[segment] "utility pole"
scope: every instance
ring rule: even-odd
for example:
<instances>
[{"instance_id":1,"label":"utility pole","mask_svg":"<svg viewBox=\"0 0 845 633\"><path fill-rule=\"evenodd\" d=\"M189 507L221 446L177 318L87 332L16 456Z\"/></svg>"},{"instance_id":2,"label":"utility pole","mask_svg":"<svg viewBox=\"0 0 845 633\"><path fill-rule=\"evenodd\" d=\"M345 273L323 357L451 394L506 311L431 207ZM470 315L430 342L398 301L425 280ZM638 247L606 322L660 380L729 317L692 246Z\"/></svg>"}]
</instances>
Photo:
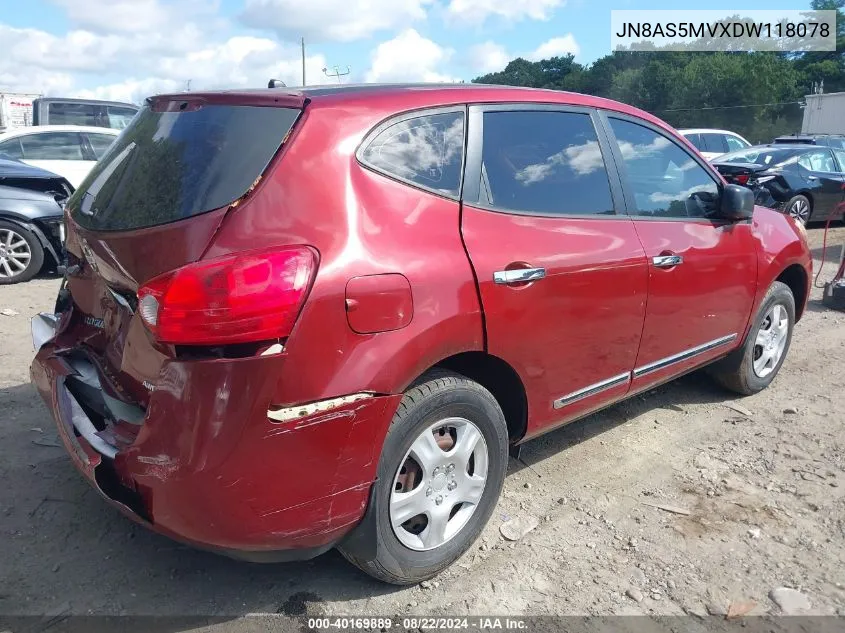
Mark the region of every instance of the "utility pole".
<instances>
[{"instance_id":1,"label":"utility pole","mask_svg":"<svg viewBox=\"0 0 845 633\"><path fill-rule=\"evenodd\" d=\"M302 86L305 87L306 85L306 65L305 46L304 37L302 37L301 40L302 69Z\"/></svg>"},{"instance_id":2,"label":"utility pole","mask_svg":"<svg viewBox=\"0 0 845 633\"><path fill-rule=\"evenodd\" d=\"M340 77L344 76L349 75L351 71L349 66L347 65L345 72L340 71L338 66L333 66L333 72L329 72L327 68L322 69L324 73L328 77L335 77L340 84Z\"/></svg>"}]
</instances>

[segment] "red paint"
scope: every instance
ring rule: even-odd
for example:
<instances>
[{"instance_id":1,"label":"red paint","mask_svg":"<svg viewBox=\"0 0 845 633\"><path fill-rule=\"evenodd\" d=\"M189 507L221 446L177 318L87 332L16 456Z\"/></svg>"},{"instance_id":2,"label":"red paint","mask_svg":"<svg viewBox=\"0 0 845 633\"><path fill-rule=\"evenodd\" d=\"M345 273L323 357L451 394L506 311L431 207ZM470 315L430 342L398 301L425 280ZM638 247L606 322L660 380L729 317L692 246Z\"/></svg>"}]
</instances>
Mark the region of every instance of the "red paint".
<instances>
[{"instance_id":1,"label":"red paint","mask_svg":"<svg viewBox=\"0 0 845 633\"><path fill-rule=\"evenodd\" d=\"M477 274L486 320L489 352L510 364L520 377L528 395L529 436L572 419L613 394L621 397L627 390L627 383L602 394L584 399L559 411L551 405L556 399L613 376L629 371L635 360L645 310L647 286L646 260L629 217L585 219L534 217L493 212L465 206L462 225L466 245ZM494 283L493 272L507 269L514 260L522 260L520 267L541 267L546 269L546 278L518 288Z\"/></svg>"},{"instance_id":2,"label":"red paint","mask_svg":"<svg viewBox=\"0 0 845 633\"><path fill-rule=\"evenodd\" d=\"M301 107L304 113L254 190L233 206L158 227L117 233L90 233L69 219L68 250L72 261L83 263L67 282L75 304L57 338L40 350L32 366L33 381L51 409L72 459L90 481L110 465L83 440L71 438L63 421L61 382L68 371L61 350L83 345L96 358L102 382L109 382L124 400L146 408L146 417L131 447L122 449L112 465L115 478L134 496L118 501L116 492L94 483L125 512L164 534L202 546L250 552L321 547L336 541L362 517L388 426L407 386L433 365L462 352L488 353L507 363L521 380L528 402L528 430L517 442L569 421L692 367L689 363L649 375L632 386L629 380L556 410L554 400L716 337L736 332L739 345L768 286L789 266L798 265L809 280L810 252L791 220L773 211L758 208L752 223L719 226L702 222L635 221L627 217L551 218L489 212L414 188L360 166L354 150L370 129L393 114L441 105L507 102L557 103L603 108L646 119L686 144L662 121L626 105L572 93L479 86L431 87L205 93L156 98L156 108L166 110L216 103ZM260 356L261 350L240 350L234 359L212 349L193 355L156 340L138 316L120 305L108 288L132 294L153 278L199 261L296 245L310 246L320 258L316 278L280 354ZM362 392L374 397L282 424L267 418L268 409L290 407ZM493 272L522 267L545 267L546 279L513 286L493 283ZM649 260L668 251L685 257L681 268L655 270Z\"/></svg>"},{"instance_id":3,"label":"red paint","mask_svg":"<svg viewBox=\"0 0 845 633\"><path fill-rule=\"evenodd\" d=\"M637 390L661 382L683 370L724 354L726 350L739 345L756 293L757 258L752 227L749 223L715 223L703 221L664 221L635 218L634 224L649 263L648 306L636 366L640 367L729 335L737 335L735 342L659 371L655 371L634 380L633 388ZM671 269L652 266L652 258L661 255L680 255L684 263Z\"/></svg>"},{"instance_id":4,"label":"red paint","mask_svg":"<svg viewBox=\"0 0 845 633\"><path fill-rule=\"evenodd\" d=\"M367 334L392 331L403 328L410 324L413 316L413 303L411 286L408 280L402 274L386 274L362 276L351 278L346 287L346 308L349 325L352 330L361 334Z\"/></svg>"}]
</instances>

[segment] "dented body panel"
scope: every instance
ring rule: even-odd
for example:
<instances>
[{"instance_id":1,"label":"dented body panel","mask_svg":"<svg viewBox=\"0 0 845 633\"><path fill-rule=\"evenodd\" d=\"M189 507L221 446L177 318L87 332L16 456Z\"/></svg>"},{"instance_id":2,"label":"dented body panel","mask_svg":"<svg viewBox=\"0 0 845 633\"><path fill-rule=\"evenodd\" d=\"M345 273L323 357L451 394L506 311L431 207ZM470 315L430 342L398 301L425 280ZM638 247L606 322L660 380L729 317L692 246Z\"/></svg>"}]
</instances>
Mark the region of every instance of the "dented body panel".
<instances>
[{"instance_id":1,"label":"dented body panel","mask_svg":"<svg viewBox=\"0 0 845 633\"><path fill-rule=\"evenodd\" d=\"M313 408L287 421L269 418L276 377L288 359L282 354L239 362L166 362L134 444L118 452L112 463L86 439L73 432L74 417L85 416L64 382L74 372L62 358L63 343L74 333L66 331L41 348L32 367L32 380L57 420L61 437L73 460L92 485L121 510L163 534L201 547L230 552L255 553L302 549L301 555L339 539L361 517L376 469L380 443L401 396L350 397L327 408ZM125 500L135 495L138 508ZM118 484L123 489L117 494L111 486ZM216 385L210 395L206 385Z\"/></svg>"}]
</instances>

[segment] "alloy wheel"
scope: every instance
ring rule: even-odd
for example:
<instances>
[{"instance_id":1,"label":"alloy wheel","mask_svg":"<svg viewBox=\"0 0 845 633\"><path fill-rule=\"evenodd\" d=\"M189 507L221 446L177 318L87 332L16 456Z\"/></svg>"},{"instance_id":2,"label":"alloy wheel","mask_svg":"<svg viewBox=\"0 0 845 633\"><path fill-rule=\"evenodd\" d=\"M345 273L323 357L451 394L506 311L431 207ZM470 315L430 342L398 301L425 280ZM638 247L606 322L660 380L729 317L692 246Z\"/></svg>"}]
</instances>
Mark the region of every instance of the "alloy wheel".
<instances>
[{"instance_id":1,"label":"alloy wheel","mask_svg":"<svg viewBox=\"0 0 845 633\"><path fill-rule=\"evenodd\" d=\"M432 550L448 542L458 534L475 512L482 497L487 479L489 460L487 444L479 428L466 418L452 417L437 422L430 426L417 437L401 462L394 477L389 506L390 522L395 535L402 544L415 551Z\"/></svg>"},{"instance_id":2,"label":"alloy wheel","mask_svg":"<svg viewBox=\"0 0 845 633\"><path fill-rule=\"evenodd\" d=\"M753 353L753 368L756 375L761 378L765 378L775 370L784 353L787 341L789 329L789 316L785 307L777 302L768 310L762 321L757 333Z\"/></svg>"},{"instance_id":3,"label":"alloy wheel","mask_svg":"<svg viewBox=\"0 0 845 633\"><path fill-rule=\"evenodd\" d=\"M803 199L797 199L790 207L788 211L789 215L802 224L806 224L810 216L810 207L807 201Z\"/></svg>"},{"instance_id":4,"label":"alloy wheel","mask_svg":"<svg viewBox=\"0 0 845 633\"><path fill-rule=\"evenodd\" d=\"M0 277L9 279L20 275L29 267L32 257L31 249L27 241L22 235L11 229L2 228L0 231Z\"/></svg>"}]
</instances>

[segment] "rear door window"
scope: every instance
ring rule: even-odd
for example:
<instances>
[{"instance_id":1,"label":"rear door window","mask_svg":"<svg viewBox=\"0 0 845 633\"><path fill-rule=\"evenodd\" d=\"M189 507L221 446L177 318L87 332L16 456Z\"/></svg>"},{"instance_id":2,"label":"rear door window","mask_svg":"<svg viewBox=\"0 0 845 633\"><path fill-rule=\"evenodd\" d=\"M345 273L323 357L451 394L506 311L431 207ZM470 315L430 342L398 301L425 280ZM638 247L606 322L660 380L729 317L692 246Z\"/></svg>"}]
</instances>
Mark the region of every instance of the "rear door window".
<instances>
[{"instance_id":1,"label":"rear door window","mask_svg":"<svg viewBox=\"0 0 845 633\"><path fill-rule=\"evenodd\" d=\"M607 171L594 125L589 113L549 111L488 111L483 114L483 134L481 204L501 211L541 215L610 215L615 213Z\"/></svg>"},{"instance_id":2,"label":"rear door window","mask_svg":"<svg viewBox=\"0 0 845 633\"><path fill-rule=\"evenodd\" d=\"M113 143L117 137L109 134L104 134L88 133L87 136L95 155L96 159L99 160L106 152Z\"/></svg>"},{"instance_id":3,"label":"rear door window","mask_svg":"<svg viewBox=\"0 0 845 633\"><path fill-rule=\"evenodd\" d=\"M702 142L700 134L696 133L683 134L685 138L690 141L690 143L700 151L706 151Z\"/></svg>"},{"instance_id":4,"label":"rear door window","mask_svg":"<svg viewBox=\"0 0 845 633\"><path fill-rule=\"evenodd\" d=\"M260 175L264 172L301 112L292 108L219 105L205 105L199 108L164 112L144 107L105 153L69 202L74 218L85 228L102 231L135 229L172 222L226 206L245 194Z\"/></svg>"},{"instance_id":5,"label":"rear door window","mask_svg":"<svg viewBox=\"0 0 845 633\"><path fill-rule=\"evenodd\" d=\"M833 157L830 150L824 149L808 152L802 155L798 160L799 165L810 171L825 172L833 172L837 171Z\"/></svg>"},{"instance_id":6,"label":"rear door window","mask_svg":"<svg viewBox=\"0 0 845 633\"><path fill-rule=\"evenodd\" d=\"M29 160L84 160L81 134L74 132L46 132L25 135L20 137L24 159Z\"/></svg>"},{"instance_id":7,"label":"rear door window","mask_svg":"<svg viewBox=\"0 0 845 633\"><path fill-rule=\"evenodd\" d=\"M457 197L460 192L464 139L464 113L462 110L422 115L400 120L377 132L373 139L365 145L359 155L361 162L375 170L417 186L452 197Z\"/></svg>"},{"instance_id":8,"label":"rear door window","mask_svg":"<svg viewBox=\"0 0 845 633\"><path fill-rule=\"evenodd\" d=\"M703 133L701 136L704 147L704 151L712 153L717 153L722 154L729 151L727 143L725 139L725 135L718 133Z\"/></svg>"},{"instance_id":9,"label":"rear door window","mask_svg":"<svg viewBox=\"0 0 845 633\"><path fill-rule=\"evenodd\" d=\"M725 135L725 140L728 147L728 151L738 151L743 149L750 146L749 145L736 136L730 135Z\"/></svg>"}]
</instances>

